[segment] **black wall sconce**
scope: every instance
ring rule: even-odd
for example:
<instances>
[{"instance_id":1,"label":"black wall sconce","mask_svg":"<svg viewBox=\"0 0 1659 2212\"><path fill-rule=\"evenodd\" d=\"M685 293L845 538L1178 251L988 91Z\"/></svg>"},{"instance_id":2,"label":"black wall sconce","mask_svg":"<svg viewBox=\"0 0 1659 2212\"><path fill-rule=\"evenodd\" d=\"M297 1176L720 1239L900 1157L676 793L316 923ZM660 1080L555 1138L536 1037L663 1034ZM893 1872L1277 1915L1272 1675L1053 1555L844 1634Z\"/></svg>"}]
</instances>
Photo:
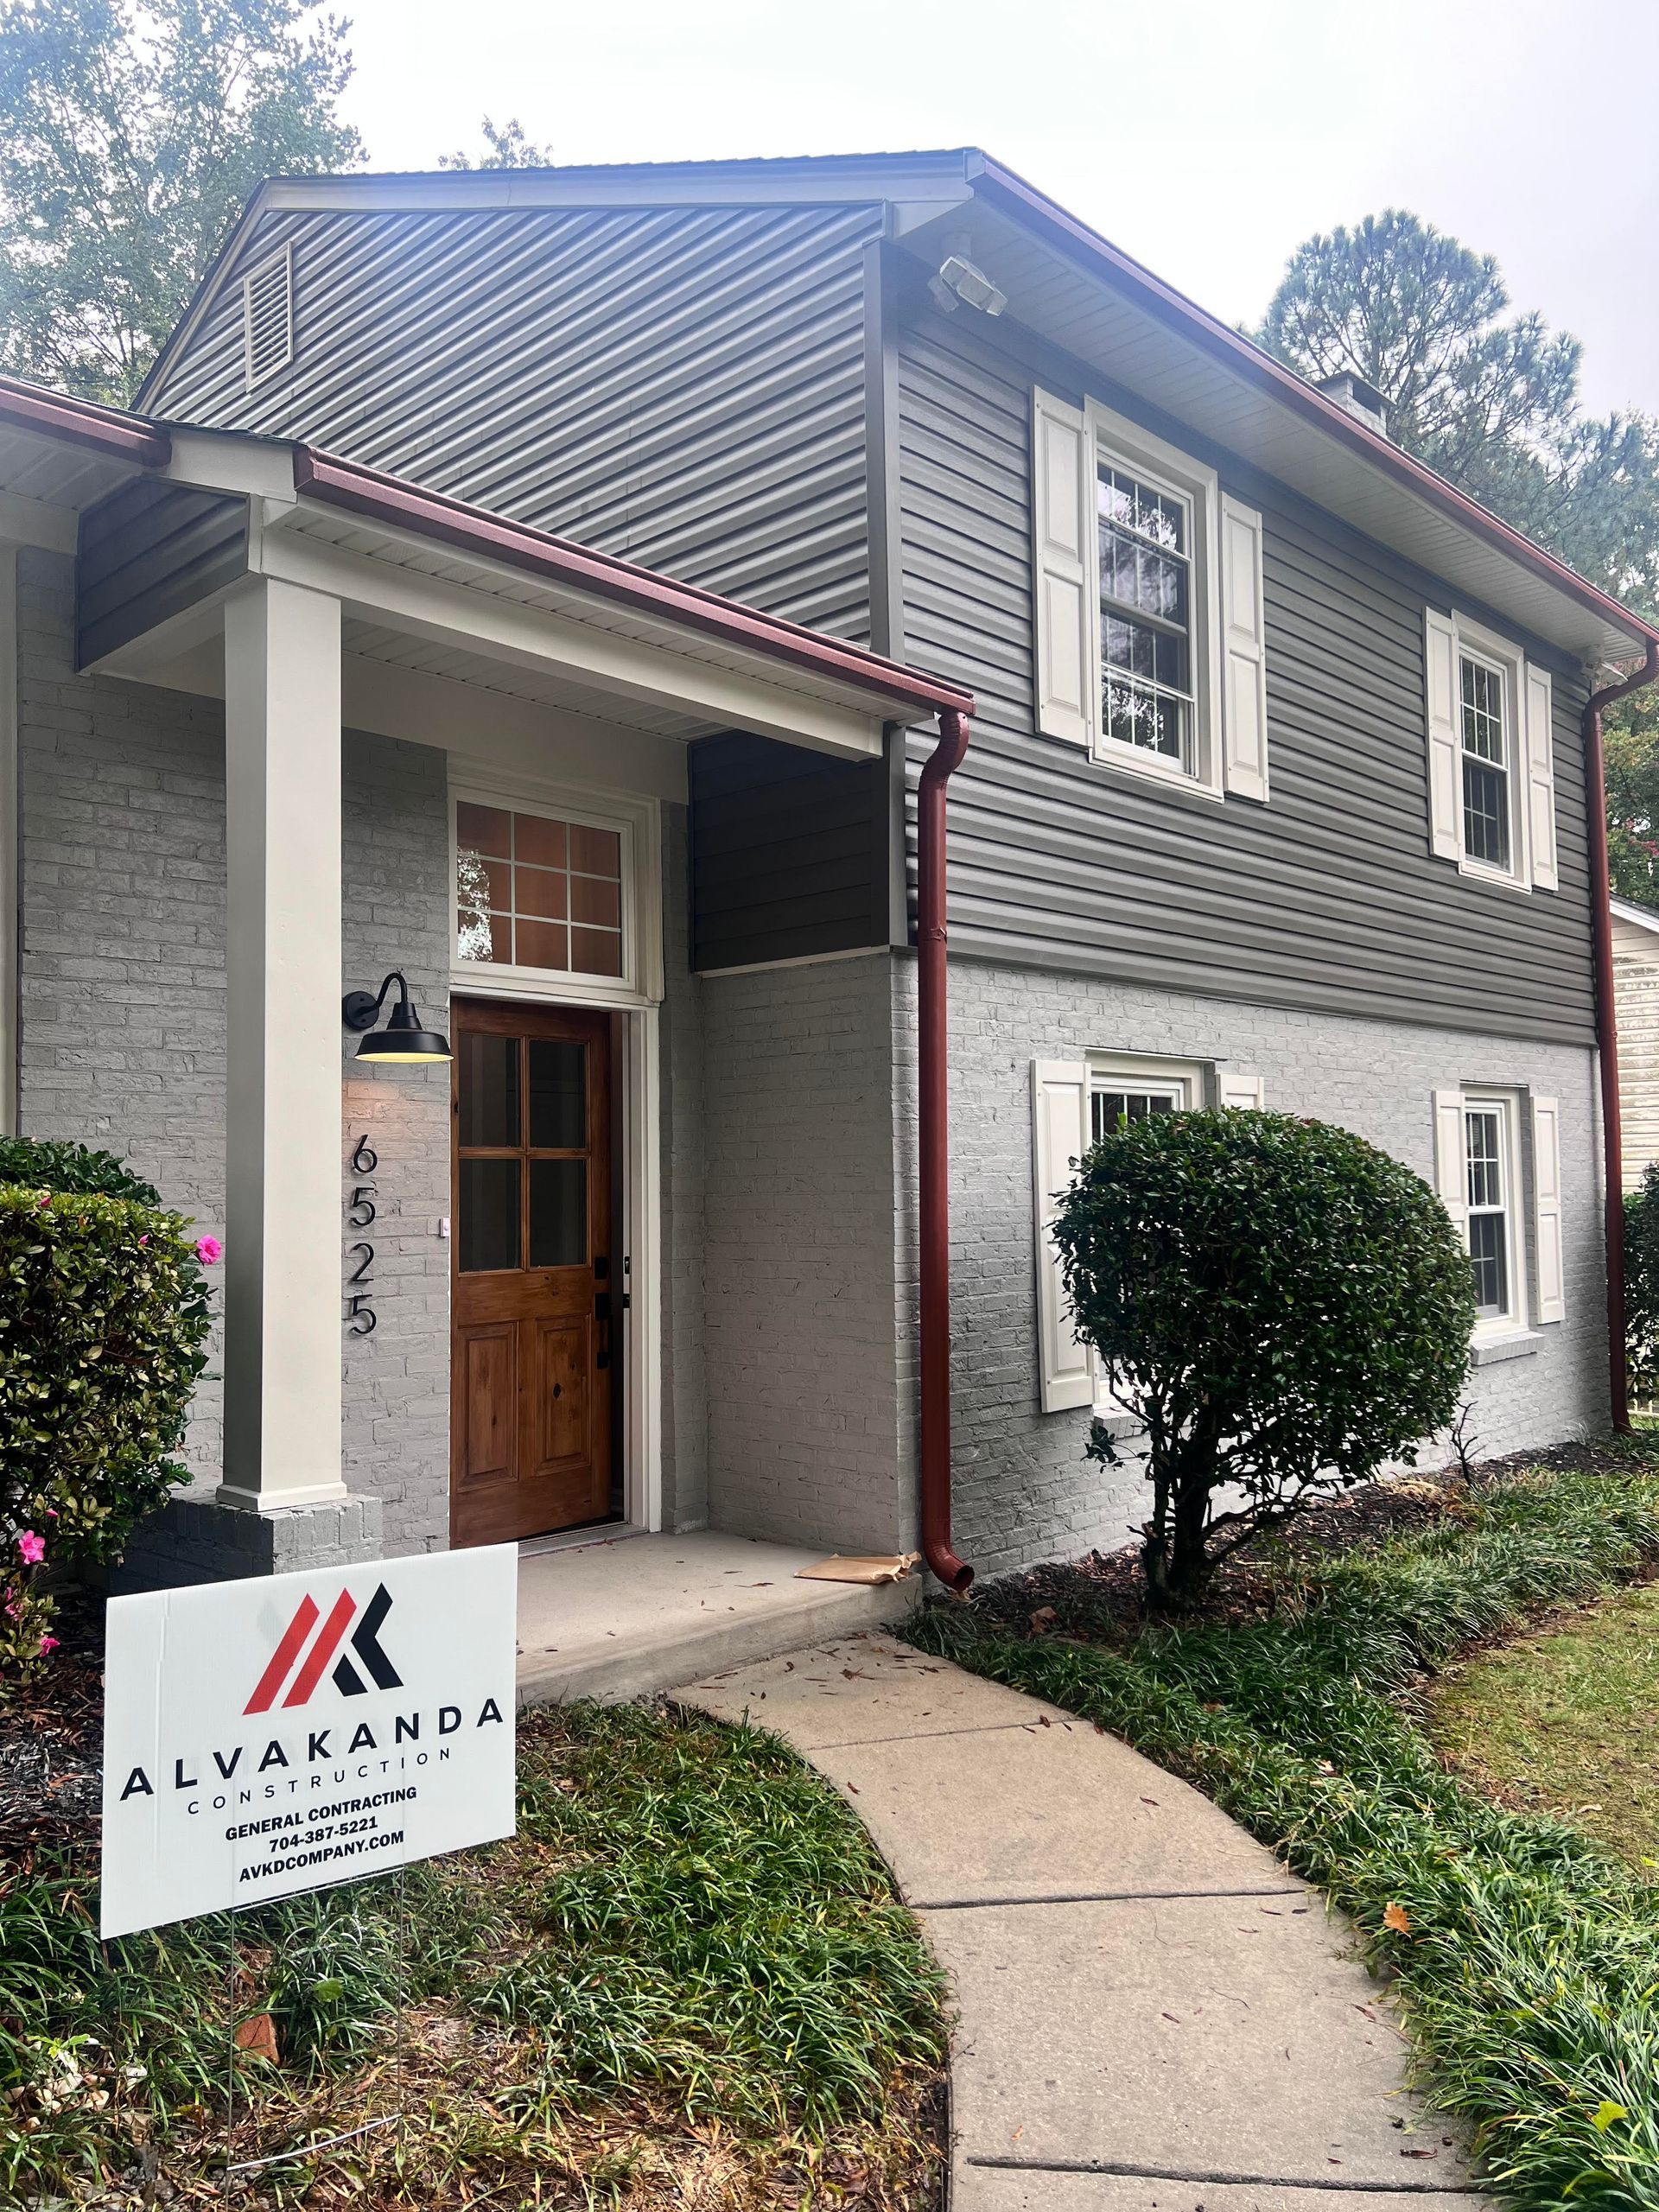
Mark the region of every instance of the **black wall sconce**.
<instances>
[{"instance_id":1,"label":"black wall sconce","mask_svg":"<svg viewBox=\"0 0 1659 2212\"><path fill-rule=\"evenodd\" d=\"M447 1062L454 1058L448 1037L423 1028L411 1000L406 980L400 971L392 971L384 981L377 995L360 990L346 994L342 1002L342 1022L348 1030L367 1032L358 1046L356 1058L396 1063ZM384 1029L373 1029L393 983L398 987L398 997Z\"/></svg>"}]
</instances>

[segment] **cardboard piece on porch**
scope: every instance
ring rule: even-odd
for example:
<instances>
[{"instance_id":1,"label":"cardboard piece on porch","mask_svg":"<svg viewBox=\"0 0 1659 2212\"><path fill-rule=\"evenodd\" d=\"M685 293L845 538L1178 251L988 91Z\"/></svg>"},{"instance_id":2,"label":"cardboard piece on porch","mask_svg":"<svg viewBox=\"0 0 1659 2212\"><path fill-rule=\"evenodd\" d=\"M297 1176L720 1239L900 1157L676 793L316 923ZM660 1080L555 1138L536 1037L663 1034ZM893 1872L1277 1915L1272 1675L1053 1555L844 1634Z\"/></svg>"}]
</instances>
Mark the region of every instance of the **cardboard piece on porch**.
<instances>
[{"instance_id":1,"label":"cardboard piece on porch","mask_svg":"<svg viewBox=\"0 0 1659 2212\"><path fill-rule=\"evenodd\" d=\"M517 1547L505 1545L116 1598L107 1606L100 1931L107 1938L213 1911L297 1894L513 1834Z\"/></svg>"},{"instance_id":2,"label":"cardboard piece on porch","mask_svg":"<svg viewBox=\"0 0 1659 2212\"><path fill-rule=\"evenodd\" d=\"M907 1578L921 1556L915 1552L902 1554L842 1556L838 1554L797 1571L796 1578L875 1586L892 1584Z\"/></svg>"}]
</instances>

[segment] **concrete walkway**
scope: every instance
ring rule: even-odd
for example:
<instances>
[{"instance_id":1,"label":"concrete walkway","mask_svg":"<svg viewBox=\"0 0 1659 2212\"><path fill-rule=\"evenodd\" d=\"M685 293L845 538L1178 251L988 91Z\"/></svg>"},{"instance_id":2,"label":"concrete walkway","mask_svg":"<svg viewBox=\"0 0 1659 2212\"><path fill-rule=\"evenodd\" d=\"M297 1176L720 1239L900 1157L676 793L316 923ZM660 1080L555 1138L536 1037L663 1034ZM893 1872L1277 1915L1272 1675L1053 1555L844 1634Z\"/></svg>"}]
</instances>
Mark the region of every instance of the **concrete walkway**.
<instances>
[{"instance_id":1,"label":"concrete walkway","mask_svg":"<svg viewBox=\"0 0 1659 2212\"><path fill-rule=\"evenodd\" d=\"M1320 1899L1205 1798L1093 1726L873 1632L737 1669L674 1693L683 1702L776 1730L824 1773L862 1817L951 1979L958 2013L952 2060L952 2212L1328 2212L1341 2196L1373 2212L1481 2212L1452 2128L1425 2113L1403 2088L1404 2045L1381 1993Z\"/></svg>"}]
</instances>

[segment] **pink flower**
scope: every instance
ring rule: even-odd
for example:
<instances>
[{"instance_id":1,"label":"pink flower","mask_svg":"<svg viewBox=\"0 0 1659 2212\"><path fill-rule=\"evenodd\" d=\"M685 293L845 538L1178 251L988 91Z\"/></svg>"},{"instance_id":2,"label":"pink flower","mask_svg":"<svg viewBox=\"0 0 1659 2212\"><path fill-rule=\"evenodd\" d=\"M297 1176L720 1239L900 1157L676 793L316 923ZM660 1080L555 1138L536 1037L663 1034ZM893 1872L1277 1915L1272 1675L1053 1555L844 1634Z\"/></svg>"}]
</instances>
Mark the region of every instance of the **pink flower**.
<instances>
[{"instance_id":1,"label":"pink flower","mask_svg":"<svg viewBox=\"0 0 1659 2212\"><path fill-rule=\"evenodd\" d=\"M147 1247L149 1241L148 1235L139 1236L137 1242L140 1248Z\"/></svg>"},{"instance_id":2,"label":"pink flower","mask_svg":"<svg viewBox=\"0 0 1659 2212\"><path fill-rule=\"evenodd\" d=\"M49 1193L43 1196L40 1201L37 1210L43 1211L49 1209L52 1202Z\"/></svg>"},{"instance_id":3,"label":"pink flower","mask_svg":"<svg viewBox=\"0 0 1659 2212\"><path fill-rule=\"evenodd\" d=\"M224 1249L220 1241L211 1236L205 1236L198 1240L195 1248L198 1259L204 1265L213 1265L221 1259Z\"/></svg>"},{"instance_id":4,"label":"pink flower","mask_svg":"<svg viewBox=\"0 0 1659 2212\"><path fill-rule=\"evenodd\" d=\"M25 1530L18 1535L16 1541L17 1550L23 1563L31 1566L39 1564L44 1559L46 1549L44 1539L32 1530Z\"/></svg>"},{"instance_id":5,"label":"pink flower","mask_svg":"<svg viewBox=\"0 0 1659 2212\"><path fill-rule=\"evenodd\" d=\"M43 1634L40 1638L38 1649L40 1656L43 1656L58 1648L59 1639L49 1634Z\"/></svg>"}]
</instances>

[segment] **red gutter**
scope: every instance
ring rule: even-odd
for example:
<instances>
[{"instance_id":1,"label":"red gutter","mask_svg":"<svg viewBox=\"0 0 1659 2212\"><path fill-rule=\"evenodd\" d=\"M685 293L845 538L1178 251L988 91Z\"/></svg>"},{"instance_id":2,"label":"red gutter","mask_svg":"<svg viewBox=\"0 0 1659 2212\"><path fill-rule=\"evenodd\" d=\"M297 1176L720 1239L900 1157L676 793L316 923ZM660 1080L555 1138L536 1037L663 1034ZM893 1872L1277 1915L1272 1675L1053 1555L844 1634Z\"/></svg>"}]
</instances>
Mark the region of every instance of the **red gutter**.
<instances>
[{"instance_id":1,"label":"red gutter","mask_svg":"<svg viewBox=\"0 0 1659 2212\"><path fill-rule=\"evenodd\" d=\"M939 741L922 771L918 801L918 954L920 1415L920 1515L923 1554L931 1572L957 1596L966 1596L975 1573L956 1553L951 1543L951 1402L950 1296L946 843L946 783L965 756L969 742L968 712L953 709L939 714Z\"/></svg>"},{"instance_id":2,"label":"red gutter","mask_svg":"<svg viewBox=\"0 0 1659 2212\"><path fill-rule=\"evenodd\" d=\"M140 465L165 464L171 454L171 439L166 429L123 413L0 376L0 421L82 446L107 456Z\"/></svg>"},{"instance_id":3,"label":"red gutter","mask_svg":"<svg viewBox=\"0 0 1659 2212\"><path fill-rule=\"evenodd\" d=\"M296 492L479 556L499 560L547 581L609 600L636 613L680 625L875 694L884 700L930 713L972 711L972 695L879 656L794 624L737 606L727 599L638 566L303 446L293 449Z\"/></svg>"},{"instance_id":4,"label":"red gutter","mask_svg":"<svg viewBox=\"0 0 1659 2212\"><path fill-rule=\"evenodd\" d=\"M1582 722L1592 906L1592 934L1598 1049L1604 1146L1604 1192L1610 1400L1615 1433L1630 1433L1624 1290L1622 1133L1612 950L1611 890L1606 822L1602 712L1608 706L1659 679L1659 642L1649 637L1645 663L1636 674L1593 693L1586 704Z\"/></svg>"},{"instance_id":5,"label":"red gutter","mask_svg":"<svg viewBox=\"0 0 1659 2212\"><path fill-rule=\"evenodd\" d=\"M1659 632L1388 439L1374 432L1307 382L1111 244L1017 175L985 157L985 169L972 179L974 190L1012 214L1057 232L1068 255L1136 296L1155 318L1202 347L1228 368L1317 427L1357 448L1364 457L1412 493L1610 623L1637 634L1648 647L1659 646Z\"/></svg>"}]
</instances>

